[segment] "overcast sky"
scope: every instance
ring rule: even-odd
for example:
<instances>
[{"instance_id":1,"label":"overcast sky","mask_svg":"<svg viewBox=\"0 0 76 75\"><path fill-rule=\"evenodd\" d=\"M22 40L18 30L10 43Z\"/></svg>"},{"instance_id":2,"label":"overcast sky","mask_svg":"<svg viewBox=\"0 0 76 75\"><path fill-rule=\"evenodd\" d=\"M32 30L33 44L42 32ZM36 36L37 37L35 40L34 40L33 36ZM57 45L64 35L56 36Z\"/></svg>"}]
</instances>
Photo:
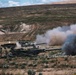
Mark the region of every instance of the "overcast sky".
<instances>
[{"instance_id":1,"label":"overcast sky","mask_svg":"<svg viewBox=\"0 0 76 75\"><path fill-rule=\"evenodd\" d=\"M62 0L0 0L0 8L3 7L7 7L18 6L31 5L42 4L46 4L54 2L60 1Z\"/></svg>"}]
</instances>

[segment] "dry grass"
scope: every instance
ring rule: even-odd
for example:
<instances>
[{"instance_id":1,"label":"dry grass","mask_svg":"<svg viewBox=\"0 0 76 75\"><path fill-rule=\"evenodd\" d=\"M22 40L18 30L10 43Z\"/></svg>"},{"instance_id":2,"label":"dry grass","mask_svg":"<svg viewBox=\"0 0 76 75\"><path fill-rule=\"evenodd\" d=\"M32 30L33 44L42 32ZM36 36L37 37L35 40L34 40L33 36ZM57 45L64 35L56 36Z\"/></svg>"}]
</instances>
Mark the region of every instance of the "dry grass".
<instances>
[{"instance_id":1,"label":"dry grass","mask_svg":"<svg viewBox=\"0 0 76 75\"><path fill-rule=\"evenodd\" d=\"M10 73L8 74L19 75L27 75L28 70L31 69L35 71L36 73L36 75L38 75L40 72L44 74L42 75L75 75L76 71L76 56L70 56L64 57L66 56L61 57L63 56L59 57L61 56L57 57L53 57L49 58L45 55L48 55L50 53L48 52L46 53L38 55L40 56L34 57L16 57L6 60L8 59L1 58L0 60L0 64L4 64L9 65L9 68L0 68L0 74L3 72L6 74Z\"/></svg>"}]
</instances>

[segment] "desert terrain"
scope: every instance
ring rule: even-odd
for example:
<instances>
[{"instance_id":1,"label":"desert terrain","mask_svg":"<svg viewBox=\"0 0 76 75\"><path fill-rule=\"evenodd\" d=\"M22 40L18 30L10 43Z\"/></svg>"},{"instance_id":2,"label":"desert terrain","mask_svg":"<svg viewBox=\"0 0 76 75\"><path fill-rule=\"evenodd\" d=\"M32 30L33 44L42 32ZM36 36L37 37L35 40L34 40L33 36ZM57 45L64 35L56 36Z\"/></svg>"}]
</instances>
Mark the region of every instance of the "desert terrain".
<instances>
[{"instance_id":1,"label":"desert terrain","mask_svg":"<svg viewBox=\"0 0 76 75\"><path fill-rule=\"evenodd\" d=\"M65 26L69 26L71 27L76 24L76 4L72 4L74 3L70 4L51 4L27 6L16 7L0 8L0 45L3 44L5 44L7 42L13 41L15 42L19 40L31 40L32 42L35 41L38 34L45 34L46 32L47 31L51 29L52 30L53 28ZM0 75L76 75L76 56L67 55L66 56L62 50L56 50L58 51L52 50L54 51L48 51L40 53L36 56L27 57L29 56L22 57L24 56L20 57L14 56L16 57L0 57ZM60 44L53 46L49 45L50 48L55 48L62 47L62 45L58 45ZM52 40L52 41L57 43L60 39L57 41ZM45 48L45 46L41 46L41 48ZM75 29L75 27L73 27L74 29L74 32L76 32ZM72 30L73 32L73 29L71 29ZM5 50L7 49L2 49ZM62 27L61 29L63 29Z\"/></svg>"},{"instance_id":2,"label":"desert terrain","mask_svg":"<svg viewBox=\"0 0 76 75\"><path fill-rule=\"evenodd\" d=\"M40 5L30 6L14 7L8 8L10 7L6 8L0 8L0 29L3 29L3 33L5 30L7 34L7 32L22 32L21 29L21 27L20 27L22 23L26 23L25 24L30 26L31 28L28 32L30 33L25 34L27 33L19 34L22 36L19 36L19 40L20 39L34 40L36 39L36 35L38 34L42 34L46 32L47 30L60 26L68 26L72 24L75 24L76 22L76 4L51 4L53 5L49 4L47 5ZM14 36L15 34L12 34L12 37L11 34L6 35L8 34L4 35L1 35L0 37L0 41L7 40L17 40L18 38L17 38ZM18 35L19 35L18 33L16 34ZM24 31L26 31L25 29Z\"/></svg>"}]
</instances>

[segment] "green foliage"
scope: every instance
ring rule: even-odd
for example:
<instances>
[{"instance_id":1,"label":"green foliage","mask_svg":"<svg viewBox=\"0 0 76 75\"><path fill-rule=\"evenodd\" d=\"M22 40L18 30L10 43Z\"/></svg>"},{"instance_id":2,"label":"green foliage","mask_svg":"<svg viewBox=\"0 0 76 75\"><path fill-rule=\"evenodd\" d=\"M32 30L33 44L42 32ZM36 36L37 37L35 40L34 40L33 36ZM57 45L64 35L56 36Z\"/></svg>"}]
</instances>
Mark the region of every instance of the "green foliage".
<instances>
[{"instance_id":1,"label":"green foliage","mask_svg":"<svg viewBox=\"0 0 76 75\"><path fill-rule=\"evenodd\" d=\"M76 68L76 65L67 65L71 68Z\"/></svg>"},{"instance_id":2,"label":"green foliage","mask_svg":"<svg viewBox=\"0 0 76 75\"><path fill-rule=\"evenodd\" d=\"M25 66L21 66L21 69L25 69Z\"/></svg>"},{"instance_id":3,"label":"green foliage","mask_svg":"<svg viewBox=\"0 0 76 75\"><path fill-rule=\"evenodd\" d=\"M39 75L44 75L41 73L39 73Z\"/></svg>"},{"instance_id":4,"label":"green foliage","mask_svg":"<svg viewBox=\"0 0 76 75\"><path fill-rule=\"evenodd\" d=\"M67 60L68 62L68 58L64 58L66 62Z\"/></svg>"},{"instance_id":5,"label":"green foliage","mask_svg":"<svg viewBox=\"0 0 76 75\"><path fill-rule=\"evenodd\" d=\"M49 54L50 56L56 54L56 52L51 51Z\"/></svg>"},{"instance_id":6,"label":"green foliage","mask_svg":"<svg viewBox=\"0 0 76 75\"><path fill-rule=\"evenodd\" d=\"M55 62L51 67L53 68L57 66L57 64Z\"/></svg>"},{"instance_id":7,"label":"green foliage","mask_svg":"<svg viewBox=\"0 0 76 75\"><path fill-rule=\"evenodd\" d=\"M50 66L46 65L45 64L44 68L48 68Z\"/></svg>"},{"instance_id":8,"label":"green foliage","mask_svg":"<svg viewBox=\"0 0 76 75\"><path fill-rule=\"evenodd\" d=\"M3 64L0 64L0 68L3 68Z\"/></svg>"},{"instance_id":9,"label":"green foliage","mask_svg":"<svg viewBox=\"0 0 76 75\"><path fill-rule=\"evenodd\" d=\"M42 62L43 63L44 63L48 64L48 60L47 59L43 59Z\"/></svg>"},{"instance_id":10,"label":"green foliage","mask_svg":"<svg viewBox=\"0 0 76 75\"><path fill-rule=\"evenodd\" d=\"M15 64L15 68L18 68L19 67L18 64Z\"/></svg>"},{"instance_id":11,"label":"green foliage","mask_svg":"<svg viewBox=\"0 0 76 75\"><path fill-rule=\"evenodd\" d=\"M57 61L52 59L50 62L53 63Z\"/></svg>"},{"instance_id":12,"label":"green foliage","mask_svg":"<svg viewBox=\"0 0 76 75\"><path fill-rule=\"evenodd\" d=\"M3 64L3 68L8 69L9 67L9 65L7 64Z\"/></svg>"},{"instance_id":13,"label":"green foliage","mask_svg":"<svg viewBox=\"0 0 76 75\"><path fill-rule=\"evenodd\" d=\"M10 65L15 65L17 63L13 61L13 62L10 63Z\"/></svg>"},{"instance_id":14,"label":"green foliage","mask_svg":"<svg viewBox=\"0 0 76 75\"><path fill-rule=\"evenodd\" d=\"M25 65L23 63L21 66L21 69L24 69L25 67Z\"/></svg>"},{"instance_id":15,"label":"green foliage","mask_svg":"<svg viewBox=\"0 0 76 75\"><path fill-rule=\"evenodd\" d=\"M36 74L34 70L28 70L28 75L35 75Z\"/></svg>"},{"instance_id":16,"label":"green foliage","mask_svg":"<svg viewBox=\"0 0 76 75\"><path fill-rule=\"evenodd\" d=\"M70 65L66 64L61 64L57 67L64 68L70 67Z\"/></svg>"},{"instance_id":17,"label":"green foliage","mask_svg":"<svg viewBox=\"0 0 76 75\"><path fill-rule=\"evenodd\" d=\"M32 64L31 62L28 66L30 67L34 65Z\"/></svg>"},{"instance_id":18,"label":"green foliage","mask_svg":"<svg viewBox=\"0 0 76 75\"><path fill-rule=\"evenodd\" d=\"M37 63L31 63L27 66L32 67L36 67L37 65Z\"/></svg>"}]
</instances>

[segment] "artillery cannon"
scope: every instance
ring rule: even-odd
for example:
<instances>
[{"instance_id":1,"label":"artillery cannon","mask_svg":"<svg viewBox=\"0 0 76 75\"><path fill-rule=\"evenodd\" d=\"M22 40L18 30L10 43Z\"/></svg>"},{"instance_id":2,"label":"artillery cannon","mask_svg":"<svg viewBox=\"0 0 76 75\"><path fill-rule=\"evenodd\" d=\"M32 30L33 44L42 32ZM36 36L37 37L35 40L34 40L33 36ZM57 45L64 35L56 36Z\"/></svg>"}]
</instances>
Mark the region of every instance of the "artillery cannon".
<instances>
[{"instance_id":1,"label":"artillery cannon","mask_svg":"<svg viewBox=\"0 0 76 75\"><path fill-rule=\"evenodd\" d=\"M13 55L14 56L30 56L37 55L42 52L44 52L44 49L30 49L26 50L22 48L18 49L11 49L11 51L10 51Z\"/></svg>"},{"instance_id":2,"label":"artillery cannon","mask_svg":"<svg viewBox=\"0 0 76 75\"><path fill-rule=\"evenodd\" d=\"M18 42L21 46L22 47L34 46L34 43L33 43L28 40L19 40Z\"/></svg>"},{"instance_id":3,"label":"artillery cannon","mask_svg":"<svg viewBox=\"0 0 76 75\"><path fill-rule=\"evenodd\" d=\"M3 49L11 48L15 48L16 46L16 44L14 43L8 43L6 44L2 44L1 47L5 48Z\"/></svg>"},{"instance_id":4,"label":"artillery cannon","mask_svg":"<svg viewBox=\"0 0 76 75\"><path fill-rule=\"evenodd\" d=\"M59 50L61 50L61 48L57 48L45 49L46 48L42 49L38 47L36 47L37 45L33 43L31 45L30 42L24 41L20 41L19 43L25 44L24 48L23 46L19 47L17 47L17 42L15 43L9 43L1 45L1 48L2 46L4 48L3 52L5 49L5 55L8 56L36 56L40 53L48 51ZM27 42L27 46L26 44ZM39 43L38 45L40 45ZM31 48L30 49L30 47L31 47Z\"/></svg>"},{"instance_id":5,"label":"artillery cannon","mask_svg":"<svg viewBox=\"0 0 76 75\"><path fill-rule=\"evenodd\" d=\"M18 49L11 49L11 52L13 56L36 56L40 53L46 52L47 51L60 50L61 50L61 48L57 48L47 49L43 49L33 48L26 50L22 48Z\"/></svg>"}]
</instances>

